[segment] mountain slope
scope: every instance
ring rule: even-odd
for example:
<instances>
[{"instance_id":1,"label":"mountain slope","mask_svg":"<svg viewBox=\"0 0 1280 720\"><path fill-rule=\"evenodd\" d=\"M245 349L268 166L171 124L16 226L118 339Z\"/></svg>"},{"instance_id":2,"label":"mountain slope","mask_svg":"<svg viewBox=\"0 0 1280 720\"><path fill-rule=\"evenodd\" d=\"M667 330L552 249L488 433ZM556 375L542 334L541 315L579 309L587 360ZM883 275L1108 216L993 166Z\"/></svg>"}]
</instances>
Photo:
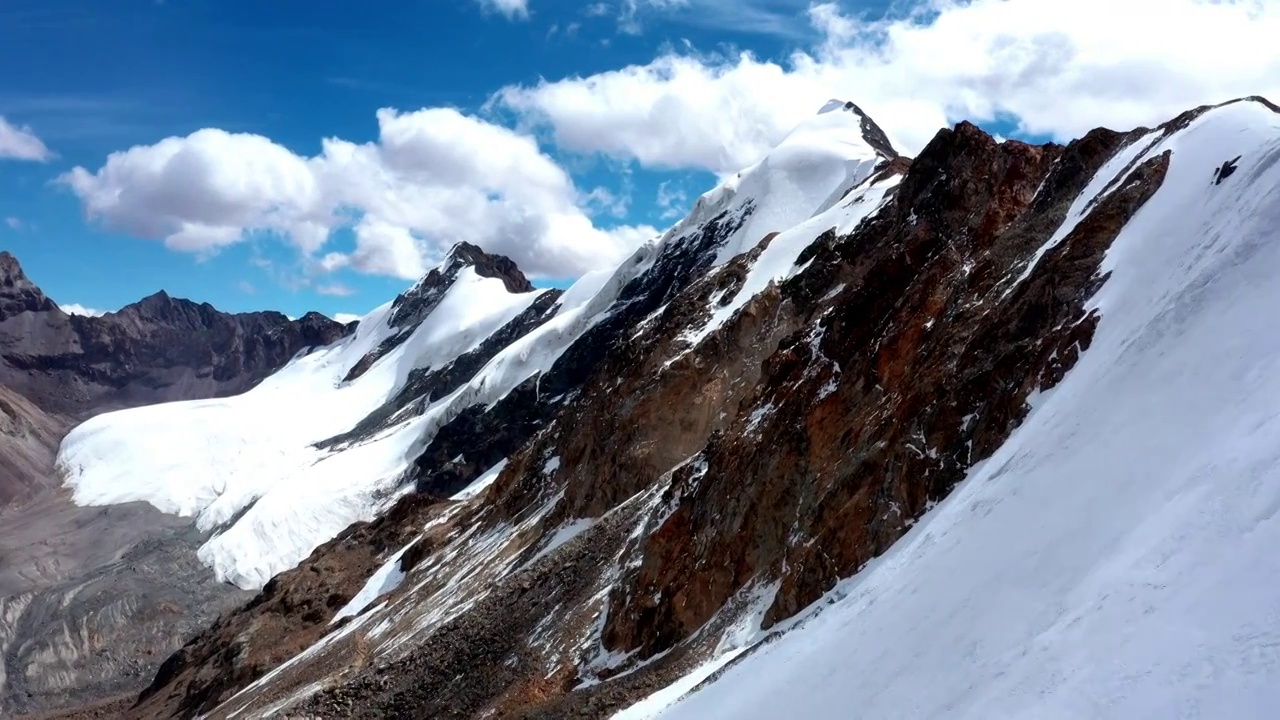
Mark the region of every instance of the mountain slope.
<instances>
[{"instance_id":1,"label":"mountain slope","mask_svg":"<svg viewBox=\"0 0 1280 720\"><path fill-rule=\"evenodd\" d=\"M214 580L195 559L195 548L207 538L188 524L137 503L107 508L78 508L61 486L53 461L59 442L72 425L101 411L160 401L237 393L253 385L308 348L332 342L347 332L346 327L314 313L295 322L278 313L229 314L160 293L101 318L69 317L27 277L14 256L0 251L0 715L90 700L135 689L187 633L206 624L244 597Z\"/></svg>"},{"instance_id":2,"label":"mountain slope","mask_svg":"<svg viewBox=\"0 0 1280 720\"><path fill-rule=\"evenodd\" d=\"M12 254L0 251L0 385L21 396L47 418L34 424L57 429L58 436L78 421L108 410L179 399L233 395L251 387L305 348L327 345L345 333L343 326L314 312L295 322L276 312L227 315L208 305L172 298L162 291L103 317L68 316L30 280ZM23 471L0 479L0 505L26 494L52 474L52 452L35 452L29 437L12 454L24 456ZM11 454L0 450L0 459Z\"/></svg>"},{"instance_id":3,"label":"mountain slope","mask_svg":"<svg viewBox=\"0 0 1280 720\"><path fill-rule=\"evenodd\" d=\"M487 331L438 355L414 339L431 324L451 261L397 304L412 321L366 318L363 339L326 370L327 393L394 374L341 422L353 426L313 448L367 497L386 497L380 518L344 529L329 543L317 528L310 556L272 578L250 604L224 616L170 657L129 714L136 717L267 717L280 712L317 717L652 717L708 678L710 682L668 711L674 717L842 716L851 705L872 716L1091 714L1077 699L1092 696L1109 712L1169 714L1172 699L1249 717L1271 700L1269 581L1244 572L1251 561L1264 570L1274 482L1268 462L1270 364L1278 357L1262 324L1277 298L1262 280L1273 261L1280 117L1267 101L1253 99L1193 110L1154 130L1095 131L1067 146L998 142L968 123L941 132L915 160L902 159L858 106L833 101L764 160L704 195L688 217L611 272L587 277L560 296L538 296L477 327ZM133 410L105 418L100 432L64 447L64 453L146 452L157 416ZM1186 622L1193 612L1224 607L1232 617L1196 630L1222 650L1208 655ZM1119 692L1104 662L1126 651L1134 669ZM398 437L394 473L361 454ZM1179 676L1222 658L1175 694L1146 691ZM1228 543L1245 555L1197 574ZM257 535L235 562L271 548ZM277 532L306 526L281 512ZM1180 536L1199 549L1180 555Z\"/></svg>"},{"instance_id":4,"label":"mountain slope","mask_svg":"<svg viewBox=\"0 0 1280 720\"><path fill-rule=\"evenodd\" d=\"M1280 392L1280 346L1268 320L1280 305L1274 274L1280 267L1280 115L1259 103L1238 103L1189 121L1186 128L1140 148L1135 163L1170 152L1167 180L1115 239L1101 268L1109 277L1087 306L1102 317L1088 350L1059 386L1037 397L1023 426L884 557L835 590L820 615L753 654L661 718L835 717L851 706L867 717L1266 717L1280 702L1275 647L1280 634L1275 597L1280 571L1273 549L1280 538L1280 427L1272 407ZM1219 184L1213 171L1236 158L1236 171Z\"/></svg>"},{"instance_id":5,"label":"mountain slope","mask_svg":"<svg viewBox=\"0 0 1280 720\"><path fill-rule=\"evenodd\" d=\"M437 418L429 414L402 421L389 430L334 450L319 445L350 429L396 395L414 371L435 369L470 351L521 314L541 295L525 282L513 294L501 278L483 276L462 245L446 261L443 272L434 272L396 301L370 313L347 340L299 358L245 394L219 400L157 405L98 416L75 429L64 442L58 459L78 503L96 506L143 500L164 511L196 518L200 530L220 529L199 553L220 578L246 588L260 587L275 574L296 564L317 546L357 520L368 520L397 492L415 446Z\"/></svg>"}]
</instances>

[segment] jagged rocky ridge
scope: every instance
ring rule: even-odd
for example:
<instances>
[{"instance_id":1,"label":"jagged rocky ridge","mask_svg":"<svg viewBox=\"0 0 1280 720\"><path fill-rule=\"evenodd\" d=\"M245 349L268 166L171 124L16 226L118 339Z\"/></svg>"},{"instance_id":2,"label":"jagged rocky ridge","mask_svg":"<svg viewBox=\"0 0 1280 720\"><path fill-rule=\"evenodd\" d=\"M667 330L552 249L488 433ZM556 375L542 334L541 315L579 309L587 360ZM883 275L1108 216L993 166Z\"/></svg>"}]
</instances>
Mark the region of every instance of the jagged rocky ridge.
<instances>
[{"instance_id":1,"label":"jagged rocky ridge","mask_svg":"<svg viewBox=\"0 0 1280 720\"><path fill-rule=\"evenodd\" d=\"M348 453L403 425L423 434L395 486L416 480L416 488L374 523L355 525L270 582L253 603L221 619L172 657L129 713L138 717L259 717L281 711L318 717L607 717L665 686L707 676L689 673L710 658L744 660L821 606L813 604L890 547L1023 423L1033 398L1052 391L1089 349L1104 315L1091 303L1110 276L1108 249L1166 184L1179 142L1207 142L1187 131L1210 122L1270 122L1275 108L1258 98L1194 110L1154 130L1095 131L1067 146L998 142L968 123L943 131L912 161L883 150L857 106L834 102L822 114L849 113L865 153L840 157L840 172L805 189L812 204L791 217L781 213L767 173L787 173L795 143L705 196L688 219L589 287L504 316L502 342L478 339L462 353L414 369L422 379L478 351L467 379L433 398L432 383L392 393L372 422L328 447ZM1267 177L1277 148L1259 145L1256 156L1214 158L1203 170L1205 192L1228 192ZM382 315L387 337L403 331ZM1222 162L1242 169L1223 179Z\"/></svg>"},{"instance_id":2,"label":"jagged rocky ridge","mask_svg":"<svg viewBox=\"0 0 1280 720\"><path fill-rule=\"evenodd\" d=\"M275 312L232 315L160 292L104 317L68 316L28 278L14 255L0 251L0 713L6 716L133 691L186 636L244 598L240 592L215 582L195 558L194 548L208 537L185 522L137 504L106 508L77 507L60 485L53 461L60 440L74 424L105 411L166 401L242 393L309 348L329 345L351 330L314 312L295 322Z\"/></svg>"}]
</instances>

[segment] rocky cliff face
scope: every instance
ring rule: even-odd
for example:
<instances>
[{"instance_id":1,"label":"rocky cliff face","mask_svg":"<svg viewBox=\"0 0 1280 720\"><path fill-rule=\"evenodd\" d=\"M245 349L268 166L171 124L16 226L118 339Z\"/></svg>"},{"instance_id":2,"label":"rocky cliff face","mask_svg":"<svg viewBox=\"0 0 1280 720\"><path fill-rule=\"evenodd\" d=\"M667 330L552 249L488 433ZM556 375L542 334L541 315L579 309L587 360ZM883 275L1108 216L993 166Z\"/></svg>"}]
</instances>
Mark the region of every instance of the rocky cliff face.
<instances>
[{"instance_id":1,"label":"rocky cliff face","mask_svg":"<svg viewBox=\"0 0 1280 720\"><path fill-rule=\"evenodd\" d=\"M207 624L241 594L212 580L193 553L206 534L140 504L108 508L79 508L72 504L54 469L54 455L63 436L77 422L102 412L152 403L229 395L248 389L308 348L334 343L349 329L317 313L293 322L279 313L229 314L161 292L103 317L68 316L32 282L11 254L0 251L0 657L0 715L43 708L135 689L190 631Z\"/></svg>"}]
</instances>

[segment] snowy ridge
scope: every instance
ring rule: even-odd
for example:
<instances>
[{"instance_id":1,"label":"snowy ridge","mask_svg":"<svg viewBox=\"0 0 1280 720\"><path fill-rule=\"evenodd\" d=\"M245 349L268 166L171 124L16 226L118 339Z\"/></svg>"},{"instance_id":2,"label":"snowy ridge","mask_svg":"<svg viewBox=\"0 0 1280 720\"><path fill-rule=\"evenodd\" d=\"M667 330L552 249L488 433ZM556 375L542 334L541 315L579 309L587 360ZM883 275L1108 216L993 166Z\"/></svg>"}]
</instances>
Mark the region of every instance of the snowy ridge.
<instances>
[{"instance_id":1,"label":"snowy ridge","mask_svg":"<svg viewBox=\"0 0 1280 720\"><path fill-rule=\"evenodd\" d=\"M371 518L413 458L428 418L415 418L367 442L340 452L321 450L314 445L350 429L394 394L415 367L436 367L467 351L529 306L539 293L510 294L499 280L483 277L465 267L431 315L414 330L410 338L351 383L342 380L352 366L396 331L388 326L390 302L362 319L353 338L298 358L246 394L224 399L166 404L106 414L85 422L66 438L57 458L78 503L92 506L145 500L165 512L196 517L199 528L219 531L199 552L220 577L246 588L260 586L278 572L291 567L350 523Z\"/></svg>"},{"instance_id":2,"label":"snowy ridge","mask_svg":"<svg viewBox=\"0 0 1280 720\"><path fill-rule=\"evenodd\" d=\"M752 265L745 282L730 302L723 304L714 303L709 320L700 327L690 328L684 337L693 347L721 326L772 282L781 281L799 272L796 262L800 255L819 236L830 229L841 235L850 232L863 220L871 216L882 207L889 194L901 181L900 174L884 178L866 177L842 200L832 207L775 236Z\"/></svg>"},{"instance_id":3,"label":"snowy ridge","mask_svg":"<svg viewBox=\"0 0 1280 720\"><path fill-rule=\"evenodd\" d=\"M1113 242L1102 269L1113 274L1090 303L1102 316L1093 344L1059 386L1035 399L1031 415L999 450L883 556L833 591L808 622L741 659L716 679L668 708L628 716L671 719L843 717L854 707L859 716L900 718L1269 717L1280 704L1280 635L1275 593L1280 584L1280 452L1280 421L1273 407L1280 396L1280 342L1269 321L1280 311L1280 204L1280 116L1260 103L1242 102L1211 110L1157 143L1130 146L1140 159L1172 153L1166 181ZM1239 155L1238 170L1220 186L1213 183L1215 167ZM1092 192L1113 179L1114 166L1098 174Z\"/></svg>"},{"instance_id":4,"label":"snowy ridge","mask_svg":"<svg viewBox=\"0 0 1280 720\"><path fill-rule=\"evenodd\" d=\"M769 233L784 231L825 212L837 203L844 194L870 177L879 166L891 159L878 150L862 135L862 115L846 110L847 103L833 99L815 115L799 125L760 162L733 175L699 198L689 216L668 231L667 238L682 236L720 214L748 215L745 224L724 243L715 263L721 264L752 248Z\"/></svg>"}]
</instances>

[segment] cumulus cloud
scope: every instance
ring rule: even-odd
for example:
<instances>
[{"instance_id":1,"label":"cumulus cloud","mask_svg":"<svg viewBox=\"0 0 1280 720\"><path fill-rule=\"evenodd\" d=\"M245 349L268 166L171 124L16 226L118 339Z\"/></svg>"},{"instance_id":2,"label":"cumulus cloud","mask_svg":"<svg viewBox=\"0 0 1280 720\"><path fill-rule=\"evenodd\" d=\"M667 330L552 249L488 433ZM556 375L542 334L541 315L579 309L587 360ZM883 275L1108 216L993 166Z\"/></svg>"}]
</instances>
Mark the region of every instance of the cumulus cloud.
<instances>
[{"instance_id":1,"label":"cumulus cloud","mask_svg":"<svg viewBox=\"0 0 1280 720\"><path fill-rule=\"evenodd\" d=\"M89 317L98 317L106 314L106 311L99 310L91 308L75 303L60 304L59 306L65 314Z\"/></svg>"},{"instance_id":2,"label":"cumulus cloud","mask_svg":"<svg viewBox=\"0 0 1280 720\"><path fill-rule=\"evenodd\" d=\"M524 19L528 17L528 0L477 0L481 7L489 11L497 12L511 19Z\"/></svg>"},{"instance_id":3,"label":"cumulus cloud","mask_svg":"<svg viewBox=\"0 0 1280 720\"><path fill-rule=\"evenodd\" d=\"M0 159L11 159L29 161L44 162L52 159L54 155L45 144L34 132L30 127L12 124L0 115Z\"/></svg>"},{"instance_id":4,"label":"cumulus cloud","mask_svg":"<svg viewBox=\"0 0 1280 720\"><path fill-rule=\"evenodd\" d=\"M316 270L346 268L413 280L438 261L453 243L465 240L511 257L532 275L562 277L613 265L655 229L629 227L607 231L597 228L583 207L590 194L578 191L569 175L528 136L445 107L404 113L391 109L378 110L379 139L368 144L326 138L318 155L303 157L263 136L209 129L112 154L96 172L78 166L60 178L80 197L89 218L138 237L159 239L175 250L206 254L256 235L278 236L292 243ZM354 250L322 252L338 227L349 227L356 237Z\"/></svg>"},{"instance_id":5,"label":"cumulus cloud","mask_svg":"<svg viewBox=\"0 0 1280 720\"><path fill-rule=\"evenodd\" d=\"M834 2L811 6L807 18L819 37L813 46L777 62L743 54L724 56L672 51L647 63L600 74L505 88L491 101L519 112L528 123L551 128L556 142L568 149L636 160L645 166L706 169L725 175L757 161L792 128L832 96L854 100L864 107L905 151L916 152L943 126L962 119L1014 118L1022 132L1069 140L1100 124L1120 128L1157 124L1192 106L1253 94L1280 95L1280 3L1252 0L930 0L908 15L872 22L844 14Z\"/></svg>"}]
</instances>

